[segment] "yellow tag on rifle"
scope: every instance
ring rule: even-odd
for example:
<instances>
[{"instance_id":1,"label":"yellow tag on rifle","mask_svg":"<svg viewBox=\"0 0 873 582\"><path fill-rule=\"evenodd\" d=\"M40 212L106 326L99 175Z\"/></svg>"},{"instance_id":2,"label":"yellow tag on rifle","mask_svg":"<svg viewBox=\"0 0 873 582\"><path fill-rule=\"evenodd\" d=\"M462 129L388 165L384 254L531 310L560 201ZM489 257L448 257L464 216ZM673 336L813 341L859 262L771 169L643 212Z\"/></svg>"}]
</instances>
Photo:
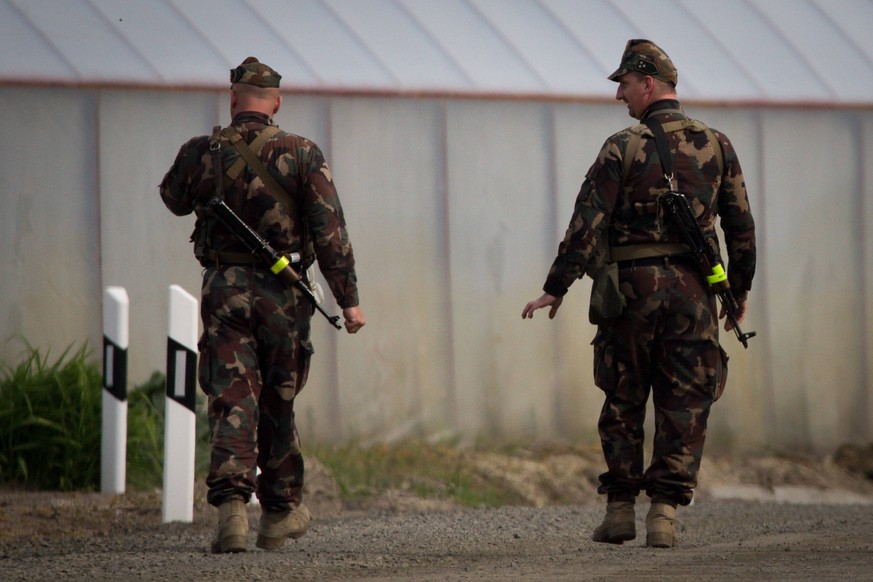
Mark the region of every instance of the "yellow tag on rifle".
<instances>
[{"instance_id":1,"label":"yellow tag on rifle","mask_svg":"<svg viewBox=\"0 0 873 582\"><path fill-rule=\"evenodd\" d=\"M284 269L288 266L290 262L288 258L283 255L271 268L272 272L277 275Z\"/></svg>"},{"instance_id":2,"label":"yellow tag on rifle","mask_svg":"<svg viewBox=\"0 0 873 582\"><path fill-rule=\"evenodd\" d=\"M719 264L712 268L712 275L706 277L708 284L711 286L726 280L727 276L721 264Z\"/></svg>"}]
</instances>

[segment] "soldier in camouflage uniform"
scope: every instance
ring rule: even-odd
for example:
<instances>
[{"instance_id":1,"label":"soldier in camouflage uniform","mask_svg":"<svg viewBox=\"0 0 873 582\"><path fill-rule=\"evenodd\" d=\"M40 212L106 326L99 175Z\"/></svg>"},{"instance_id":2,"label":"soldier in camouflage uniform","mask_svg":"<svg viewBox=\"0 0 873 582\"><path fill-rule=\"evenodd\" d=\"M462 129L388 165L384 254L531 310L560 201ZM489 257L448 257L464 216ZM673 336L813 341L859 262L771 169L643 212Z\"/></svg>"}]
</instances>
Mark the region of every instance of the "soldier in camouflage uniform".
<instances>
[{"instance_id":1,"label":"soldier in camouflage uniform","mask_svg":"<svg viewBox=\"0 0 873 582\"><path fill-rule=\"evenodd\" d=\"M542 296L526 305L521 316L529 319L538 308L550 307L549 317L553 319L572 281L594 271L599 241L608 241L610 258L617 263L619 288L626 304L618 317L600 322L593 342L595 383L606 395L598 425L607 471L600 476L599 493L607 495L607 516L592 536L595 542L619 543L636 538L634 501L642 489L652 498L647 520L647 546L670 547L675 544L674 522L676 506L690 504L701 460L710 408L723 389L727 371L727 356L719 345L717 304L694 260L676 246L682 240L666 221L657 199L669 190L652 132L642 123L614 134L607 139L581 187L570 224L545 283ZM743 320L756 262L755 231L742 172L733 146L725 135L687 117L676 96L677 71L665 52L647 39L628 41L620 66L608 79L619 82L616 98L626 103L631 116L642 121L653 117L663 124L681 120L683 129L666 134L673 157L674 188L688 197L706 236L716 240L715 219L719 215L729 259L728 280L739 303L738 323ZM643 471L643 422L650 392L655 409L655 431L651 464ZM637 135L635 152L626 151Z\"/></svg>"},{"instance_id":2,"label":"soldier in camouflage uniform","mask_svg":"<svg viewBox=\"0 0 873 582\"><path fill-rule=\"evenodd\" d=\"M207 479L209 503L219 509L219 533L212 547L215 552L246 551L248 523L245 505L256 492L262 511L257 546L267 549L280 548L286 538L304 535L311 517L301 501L304 466L294 415L294 400L305 384L313 349L309 338L312 307L298 289L290 287L256 260L249 250L207 210L206 203L214 196L215 175L209 135L185 142L159 187L164 204L176 215L197 214L192 238L195 256L204 268L201 303L203 331L199 344L199 382L208 397L212 444L211 467ZM250 145L264 132L269 138L258 143L256 155L290 198L277 199L227 140L228 130L223 131L218 142L223 171L223 198L227 205L279 252L302 256L294 267L302 274L315 260L344 315L346 331L354 334L366 323L359 302L353 254L340 202L327 164L319 147L308 139L278 130L271 118L281 106L280 74L251 56L231 72L231 128Z\"/></svg>"}]
</instances>

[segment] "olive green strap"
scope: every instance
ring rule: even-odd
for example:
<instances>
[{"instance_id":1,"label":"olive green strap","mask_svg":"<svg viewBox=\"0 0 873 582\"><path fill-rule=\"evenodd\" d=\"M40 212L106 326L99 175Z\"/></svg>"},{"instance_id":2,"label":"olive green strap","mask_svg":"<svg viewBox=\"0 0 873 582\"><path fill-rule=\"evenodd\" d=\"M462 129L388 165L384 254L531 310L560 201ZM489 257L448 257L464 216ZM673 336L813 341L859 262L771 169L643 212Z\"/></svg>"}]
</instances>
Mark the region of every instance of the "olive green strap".
<instances>
[{"instance_id":1,"label":"olive green strap","mask_svg":"<svg viewBox=\"0 0 873 582\"><path fill-rule=\"evenodd\" d=\"M279 128L275 126L267 126L248 146L257 157L267 141L279 132ZM235 180L248 162L241 156L225 173L230 180ZM242 136L232 128L229 128L223 133L233 145L242 140Z\"/></svg>"},{"instance_id":2,"label":"olive green strap","mask_svg":"<svg viewBox=\"0 0 873 582\"><path fill-rule=\"evenodd\" d=\"M296 214L296 205L291 197L277 182L250 147L232 126L222 131L222 135L234 146L244 161L255 173L274 196L285 205L291 215ZM275 126L269 126L263 130L253 142L253 146L258 145L257 152L262 148L267 139L279 131ZM269 130L271 133L264 137Z\"/></svg>"},{"instance_id":3,"label":"olive green strap","mask_svg":"<svg viewBox=\"0 0 873 582\"><path fill-rule=\"evenodd\" d=\"M620 180L619 191L622 191L624 186L625 180L634 157L638 149L641 138L641 134L633 132L631 134L624 153L622 168L622 174Z\"/></svg>"},{"instance_id":4,"label":"olive green strap","mask_svg":"<svg viewBox=\"0 0 873 582\"><path fill-rule=\"evenodd\" d=\"M705 132L708 137L711 144L713 144L714 154L717 160L719 171L719 177L724 173L724 166L723 153L722 149L721 144L715 136L711 129L708 127L706 127Z\"/></svg>"}]
</instances>

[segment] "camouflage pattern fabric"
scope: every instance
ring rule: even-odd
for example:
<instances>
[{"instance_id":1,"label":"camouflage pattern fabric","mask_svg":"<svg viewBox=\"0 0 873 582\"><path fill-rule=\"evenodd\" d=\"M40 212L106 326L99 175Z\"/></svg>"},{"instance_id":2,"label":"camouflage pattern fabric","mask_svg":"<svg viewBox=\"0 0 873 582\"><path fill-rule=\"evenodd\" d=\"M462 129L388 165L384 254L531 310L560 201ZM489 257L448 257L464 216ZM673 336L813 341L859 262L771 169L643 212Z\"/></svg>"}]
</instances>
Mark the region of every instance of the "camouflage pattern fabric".
<instances>
[{"instance_id":1,"label":"camouflage pattern fabric","mask_svg":"<svg viewBox=\"0 0 873 582\"><path fill-rule=\"evenodd\" d=\"M600 325L594 341L595 362L594 367L595 383L606 395L598 426L608 471L600 476L602 494L638 494L642 487L650 497L665 497L683 505L690 503L702 455L710 407L721 394L727 378L727 356L718 344L717 308L715 299L692 263L668 259L654 260L652 266L624 267L619 270L621 289L628 302L623 316L612 322ZM644 421L650 392L653 399L656 423L651 464L643 474Z\"/></svg>"},{"instance_id":2,"label":"camouflage pattern fabric","mask_svg":"<svg viewBox=\"0 0 873 582\"><path fill-rule=\"evenodd\" d=\"M280 85L281 75L273 69L267 65L259 62L257 58L253 57L247 57L238 67L230 70L230 82L233 84L238 83L247 84L261 88L279 88Z\"/></svg>"},{"instance_id":3,"label":"camouflage pattern fabric","mask_svg":"<svg viewBox=\"0 0 873 582\"><path fill-rule=\"evenodd\" d=\"M678 73L671 59L660 47L651 41L644 39L633 39L628 41L618 69L608 76L608 79L615 81L628 72L635 71L661 80L668 83L675 88L678 83Z\"/></svg>"},{"instance_id":4,"label":"camouflage pattern fabric","mask_svg":"<svg viewBox=\"0 0 873 582\"><path fill-rule=\"evenodd\" d=\"M615 500L630 500L642 490L684 505L691 500L702 453L710 407L723 390L727 372L727 357L718 343L718 322L715 302L696 266L685 259L644 259L635 264L620 263L619 286L628 303L620 318L599 326L595 341L595 383L607 395L598 425L608 472L601 476L600 492ZM575 280L582 277L597 254L601 237L608 237L609 246L681 241L659 208L658 197L669 190L651 132L642 123L615 134L606 141L581 188L569 226L543 288L545 292L561 298ZM713 129L723 153L723 170L720 176L714 147L699 124L690 124L689 129L668 133L674 157L675 189L688 197L706 235L716 241L715 223L719 216L727 250L729 281L738 300L745 300L751 285L756 263L755 230L740 164L728 137ZM643 472L643 423L645 404L651 392L655 408L654 455L649 469ZM654 116L663 123L687 119L678 101L671 99L654 102L643 117ZM644 136L624 177L623 156L632 133Z\"/></svg>"},{"instance_id":5,"label":"camouflage pattern fabric","mask_svg":"<svg viewBox=\"0 0 873 582\"><path fill-rule=\"evenodd\" d=\"M312 307L297 288L291 288L267 270L252 266L225 266L205 269L200 313L205 328L199 343L199 382L208 398L212 444L211 469L207 479L209 502L216 506L237 496L247 502L255 489L261 505L272 510L283 510L300 504L304 472L303 459L294 414L294 400L306 382L313 348L309 336ZM255 465L262 470L255 487Z\"/></svg>"},{"instance_id":6,"label":"camouflage pattern fabric","mask_svg":"<svg viewBox=\"0 0 873 582\"><path fill-rule=\"evenodd\" d=\"M280 252L303 252L304 230L312 236L319 269L341 308L359 305L353 252L347 231L343 212L329 168L323 154L316 144L305 138L281 131L264 145L259 157L279 184L292 197L299 213L293 214L266 189L262 181L248 167L232 182L225 180L224 199L230 208ZM186 215L195 211L197 218L192 236L195 255L203 266L209 266L205 250L226 252L249 253L248 249L227 229L208 212L204 206L214 194L212 160L207 135L191 139L182 146L173 165L160 184L160 193L165 204L175 215ZM263 129L272 123L266 115L242 112L231 123L250 144ZM231 144L223 143L221 149L223 168L227 171L240 156ZM308 267L314 257L306 257L304 267Z\"/></svg>"},{"instance_id":7,"label":"camouflage pattern fabric","mask_svg":"<svg viewBox=\"0 0 873 582\"><path fill-rule=\"evenodd\" d=\"M681 242L680 237L667 223L659 208L658 197L669 190L662 171L651 131L645 125L639 124L617 133L607 140L589 171L577 197L573 215L543 288L549 294L562 298L574 281L583 276L602 236L607 236L611 247L644 243ZM717 162L713 148L704 131L689 130L668 133L674 155L674 172L677 190L688 197L706 235L714 239L716 218L720 217L727 250L729 282L738 301L744 299L750 289L755 269L755 229L741 168L732 144L724 134L713 129L723 151L724 167L723 176L717 176ZM663 100L653 104L648 113L664 123L687 118L684 114L658 111L681 109L677 100ZM644 136L626 175L622 181L622 161L630 136L634 131Z\"/></svg>"},{"instance_id":8,"label":"camouflage pattern fabric","mask_svg":"<svg viewBox=\"0 0 873 582\"><path fill-rule=\"evenodd\" d=\"M255 490L263 507L278 511L299 504L303 478L303 463L293 410L294 399L305 384L312 347L308 333L312 308L296 289L292 289L263 266L226 263L208 259L208 251L249 255L249 250L204 207L214 194L214 173L208 135L185 142L159 187L164 204L176 215L197 214L193 238L195 255L205 268L200 302L203 331L200 341L199 381L208 398L213 443L208 499L213 506L236 497L247 501ZM359 301L353 255L340 202L327 164L318 145L302 137L280 131L266 142L259 156L278 183L288 192L296 208L290 209L270 194L255 173L246 167L234 180L223 179L225 203L272 246L283 253L303 253L306 239L313 243L315 256L304 256L301 272L317 259L319 268L340 308L357 306ZM249 144L272 122L261 113L241 112L231 123ZM230 168L239 156L233 145L221 143L222 168ZM255 466L262 472L255 484Z\"/></svg>"}]
</instances>

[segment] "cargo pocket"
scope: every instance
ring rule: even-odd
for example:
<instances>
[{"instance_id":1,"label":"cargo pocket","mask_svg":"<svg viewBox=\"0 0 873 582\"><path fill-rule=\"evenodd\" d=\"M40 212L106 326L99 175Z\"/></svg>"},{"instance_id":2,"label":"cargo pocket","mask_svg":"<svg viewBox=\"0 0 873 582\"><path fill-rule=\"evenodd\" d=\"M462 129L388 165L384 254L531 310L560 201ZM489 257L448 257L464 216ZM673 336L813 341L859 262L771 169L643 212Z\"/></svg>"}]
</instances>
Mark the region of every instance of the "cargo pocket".
<instances>
[{"instance_id":1,"label":"cargo pocket","mask_svg":"<svg viewBox=\"0 0 873 582\"><path fill-rule=\"evenodd\" d=\"M206 394L210 394L209 389L212 385L213 372L212 371L212 359L211 350L207 349L208 343L208 337L206 332L202 332L197 344L199 354L198 369L198 378L200 387Z\"/></svg>"},{"instance_id":2,"label":"cargo pocket","mask_svg":"<svg viewBox=\"0 0 873 582\"><path fill-rule=\"evenodd\" d=\"M717 378L716 379L716 386L713 401L717 401L723 394L726 384L728 372L728 363L729 357L723 348L719 346L720 355L716 371Z\"/></svg>"},{"instance_id":3,"label":"cargo pocket","mask_svg":"<svg viewBox=\"0 0 873 582\"><path fill-rule=\"evenodd\" d=\"M592 342L594 350L594 364L593 368L595 385L605 392L612 392L615 388L617 379L615 359L615 354L614 343L610 334L599 331Z\"/></svg>"},{"instance_id":4,"label":"cargo pocket","mask_svg":"<svg viewBox=\"0 0 873 582\"><path fill-rule=\"evenodd\" d=\"M622 313L626 304L626 299L619 287L619 281L618 264L614 262L606 262L593 276L592 290L589 305L589 322L595 325L600 325L608 323L618 318Z\"/></svg>"},{"instance_id":5,"label":"cargo pocket","mask_svg":"<svg viewBox=\"0 0 873 582\"><path fill-rule=\"evenodd\" d=\"M303 389L308 378L311 360L314 350L313 346L310 340L308 338L300 342L300 351L298 359L297 374L295 390L295 394L299 394Z\"/></svg>"}]
</instances>

